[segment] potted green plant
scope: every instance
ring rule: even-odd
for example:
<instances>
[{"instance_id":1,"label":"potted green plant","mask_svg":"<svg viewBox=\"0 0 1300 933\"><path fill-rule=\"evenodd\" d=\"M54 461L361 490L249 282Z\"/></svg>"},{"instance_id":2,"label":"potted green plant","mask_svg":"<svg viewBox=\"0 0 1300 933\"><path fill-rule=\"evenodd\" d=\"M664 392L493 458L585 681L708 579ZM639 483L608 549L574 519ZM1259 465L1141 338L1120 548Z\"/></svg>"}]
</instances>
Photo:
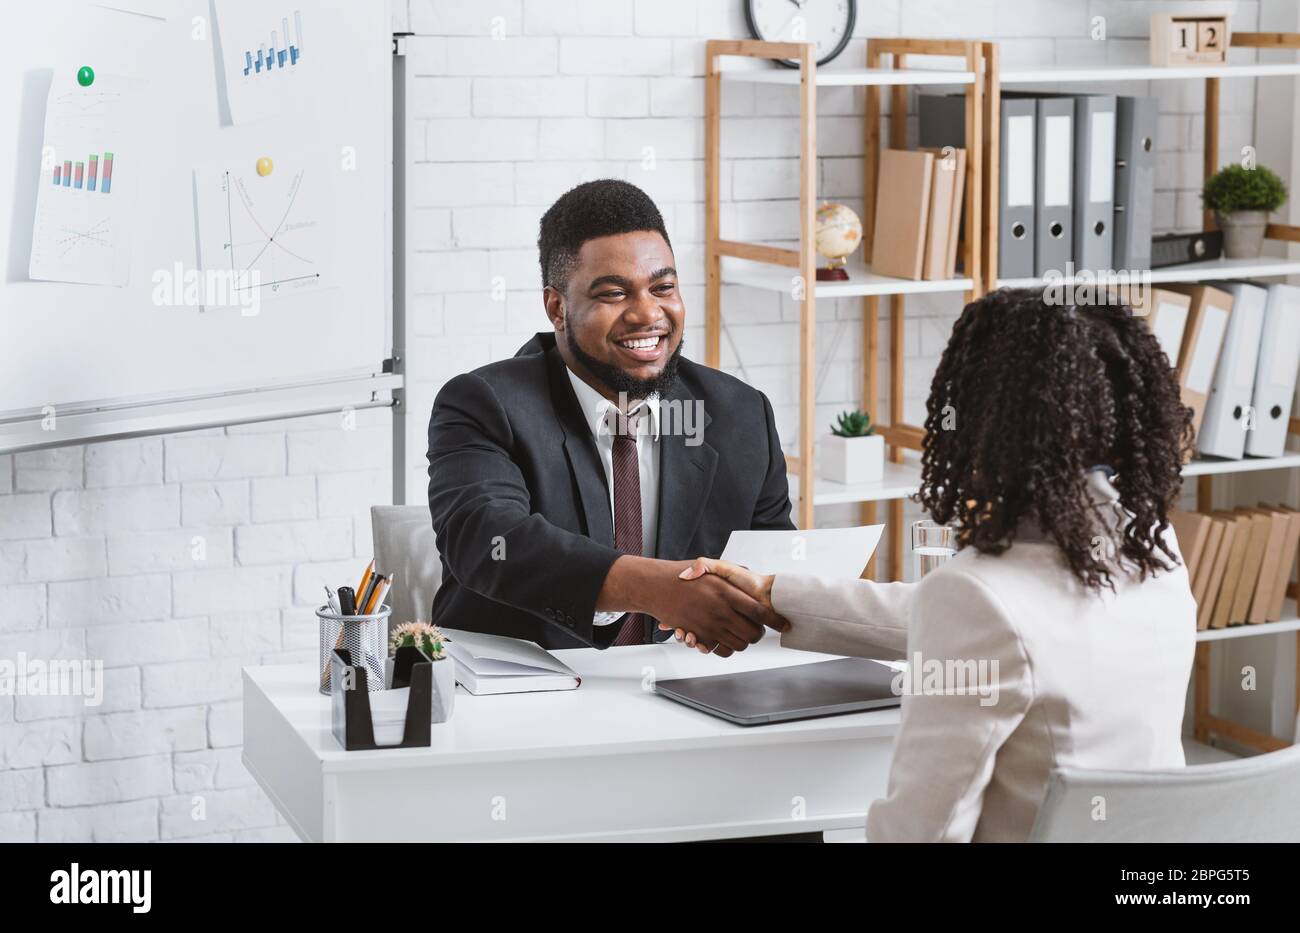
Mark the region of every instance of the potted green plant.
<instances>
[{"instance_id":1,"label":"potted green plant","mask_svg":"<svg viewBox=\"0 0 1300 933\"><path fill-rule=\"evenodd\" d=\"M1263 166L1248 168L1234 163L1223 168L1205 182L1202 193L1204 208L1215 211L1216 221L1224 236L1224 252L1226 257L1236 259L1257 258L1261 252L1269 213L1277 210L1287 201L1288 192L1282 180L1271 170Z\"/></svg>"},{"instance_id":2,"label":"potted green plant","mask_svg":"<svg viewBox=\"0 0 1300 933\"><path fill-rule=\"evenodd\" d=\"M410 646L417 647L432 660L432 699L431 722L440 723L449 720L454 707L455 683L454 661L447 655L446 648L448 640L438 627L426 622L415 621L399 624L390 635L390 653L395 653L399 647Z\"/></svg>"},{"instance_id":3,"label":"potted green plant","mask_svg":"<svg viewBox=\"0 0 1300 933\"><path fill-rule=\"evenodd\" d=\"M847 485L881 481L883 477L884 451L884 439L875 433L869 415L861 410L842 412L831 427L831 436L823 438L819 460L821 477Z\"/></svg>"}]
</instances>

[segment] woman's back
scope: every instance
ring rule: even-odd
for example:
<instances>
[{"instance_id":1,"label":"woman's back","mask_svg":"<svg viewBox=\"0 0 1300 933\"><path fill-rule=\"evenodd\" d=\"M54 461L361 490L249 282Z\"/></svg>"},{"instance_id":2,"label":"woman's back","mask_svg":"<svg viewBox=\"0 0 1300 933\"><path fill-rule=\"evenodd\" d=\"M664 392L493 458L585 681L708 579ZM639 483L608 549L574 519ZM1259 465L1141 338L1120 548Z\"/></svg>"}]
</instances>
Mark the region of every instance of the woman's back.
<instances>
[{"instance_id":1,"label":"woman's back","mask_svg":"<svg viewBox=\"0 0 1300 933\"><path fill-rule=\"evenodd\" d=\"M941 629L962 626L962 619L949 617L953 596L970 606L969 624L989 627L987 632L967 642L1007 642L990 653L1004 659L1003 677L1020 678L1020 684L1005 683L997 702L1015 722L995 752L973 839L1023 840L1030 831L1052 767L1143 769L1184 765L1181 736L1185 694L1194 653L1195 607L1183 565L1141 580L1117 574L1112 578L1116 590L1088 591L1076 580L1054 544L1022 541L997 557L966 550L920 584L914 600L908 654L915 664L915 655L941 657L953 639ZM971 583L956 584L955 576L968 577L986 592L973 602L966 593ZM1172 530L1165 538L1176 551Z\"/></svg>"}]
</instances>

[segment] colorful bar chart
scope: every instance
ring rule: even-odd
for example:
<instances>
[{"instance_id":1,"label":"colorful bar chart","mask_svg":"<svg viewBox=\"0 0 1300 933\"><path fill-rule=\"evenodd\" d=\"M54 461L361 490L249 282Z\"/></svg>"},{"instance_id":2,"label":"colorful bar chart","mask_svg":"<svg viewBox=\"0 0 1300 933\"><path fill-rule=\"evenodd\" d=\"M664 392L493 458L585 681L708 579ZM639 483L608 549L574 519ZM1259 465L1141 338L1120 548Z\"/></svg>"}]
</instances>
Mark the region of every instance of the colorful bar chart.
<instances>
[{"instance_id":1,"label":"colorful bar chart","mask_svg":"<svg viewBox=\"0 0 1300 933\"><path fill-rule=\"evenodd\" d=\"M265 44L259 44L255 56L252 49L246 49L242 72L244 76L267 73L296 65L301 57L302 49L302 30L301 13L296 9L293 14L293 30L294 42L290 38L289 17L282 17L280 30L271 30L269 47Z\"/></svg>"},{"instance_id":2,"label":"colorful bar chart","mask_svg":"<svg viewBox=\"0 0 1300 933\"><path fill-rule=\"evenodd\" d=\"M85 162L68 160L53 166L52 181L54 186L95 192L98 185L99 193L106 194L110 193L113 161L113 153L104 151L102 161L102 178L100 172L101 159L98 153L91 153Z\"/></svg>"}]
</instances>

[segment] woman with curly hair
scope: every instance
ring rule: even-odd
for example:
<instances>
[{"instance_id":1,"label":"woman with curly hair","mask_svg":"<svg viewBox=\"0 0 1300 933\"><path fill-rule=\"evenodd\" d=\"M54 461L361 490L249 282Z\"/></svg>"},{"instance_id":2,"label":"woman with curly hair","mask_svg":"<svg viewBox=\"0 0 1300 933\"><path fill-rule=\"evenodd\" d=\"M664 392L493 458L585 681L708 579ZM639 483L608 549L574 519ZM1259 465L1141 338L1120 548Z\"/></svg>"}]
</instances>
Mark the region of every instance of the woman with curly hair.
<instances>
[{"instance_id":1,"label":"woman with curly hair","mask_svg":"<svg viewBox=\"0 0 1300 933\"><path fill-rule=\"evenodd\" d=\"M904 695L887 796L870 807L866 829L869 841L1012 841L1028 837L1053 767L1137 769L1182 766L1181 725L1195 639L1195 604L1167 515L1180 491L1180 469L1193 435L1169 362L1155 339L1126 306L1049 306L1038 291L1002 289L967 305L957 322L930 387L919 500L933 519L955 525L959 553L918 583L830 582L792 575L762 577L725 562L701 559L686 574L717 573L774 608L788 623L783 646L864 657L909 659L913 689ZM975 689L952 682L953 672L987 671L992 682ZM944 670L944 682L921 681L920 671Z\"/></svg>"}]
</instances>

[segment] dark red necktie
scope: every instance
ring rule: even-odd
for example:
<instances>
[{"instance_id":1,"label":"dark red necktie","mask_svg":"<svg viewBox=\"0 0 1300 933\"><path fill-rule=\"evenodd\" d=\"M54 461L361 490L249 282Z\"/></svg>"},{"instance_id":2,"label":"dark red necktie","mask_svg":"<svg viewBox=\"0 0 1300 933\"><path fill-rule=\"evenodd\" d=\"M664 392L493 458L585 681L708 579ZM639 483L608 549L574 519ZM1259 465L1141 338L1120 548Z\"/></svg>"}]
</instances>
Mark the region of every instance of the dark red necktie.
<instances>
[{"instance_id":1,"label":"dark red necktie","mask_svg":"<svg viewBox=\"0 0 1300 933\"><path fill-rule=\"evenodd\" d=\"M641 556L643 552L643 537L637 436L639 413L626 416L616 416L612 452L613 496L614 502L614 546L623 553ZM627 613L622 620L613 624L620 625L620 629L612 644L616 646L644 644L645 617L642 613Z\"/></svg>"}]
</instances>

